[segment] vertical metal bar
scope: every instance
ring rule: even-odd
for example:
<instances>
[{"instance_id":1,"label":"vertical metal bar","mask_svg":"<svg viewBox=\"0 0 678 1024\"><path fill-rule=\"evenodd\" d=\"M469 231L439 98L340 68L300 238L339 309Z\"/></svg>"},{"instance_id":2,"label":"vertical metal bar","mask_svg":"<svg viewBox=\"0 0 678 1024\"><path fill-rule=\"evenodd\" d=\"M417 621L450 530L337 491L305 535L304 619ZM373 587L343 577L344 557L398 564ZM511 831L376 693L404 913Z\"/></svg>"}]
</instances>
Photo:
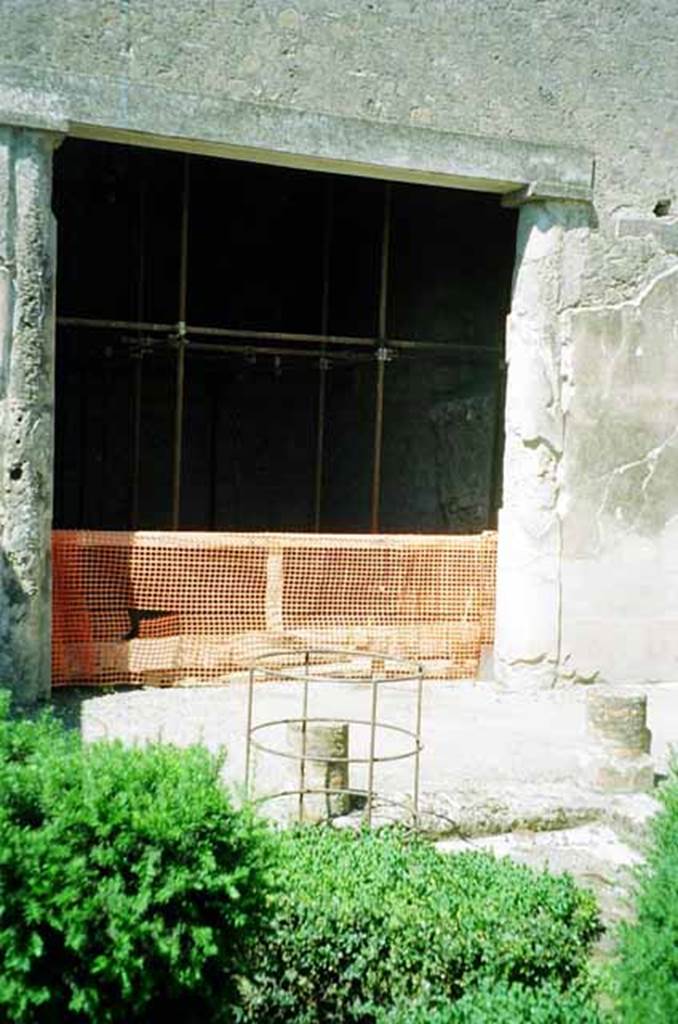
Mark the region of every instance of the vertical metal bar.
<instances>
[{"instance_id":1,"label":"vertical metal bar","mask_svg":"<svg viewBox=\"0 0 678 1024\"><path fill-rule=\"evenodd\" d=\"M180 248L179 319L176 354L174 419L172 465L172 497L171 524L173 529L178 529L180 520L183 425L184 409L185 358L187 295L188 251L189 202L190 178L190 158L187 154L184 159L184 174Z\"/></svg>"},{"instance_id":2,"label":"vertical metal bar","mask_svg":"<svg viewBox=\"0 0 678 1024\"><path fill-rule=\"evenodd\" d=\"M91 526L89 519L86 515L87 508L86 501L88 468L87 459L89 448L89 396L91 392L91 386L88 362L82 362L82 355L78 351L79 365L79 434L80 438L79 453L78 506L78 525L80 529Z\"/></svg>"},{"instance_id":3,"label":"vertical metal bar","mask_svg":"<svg viewBox=\"0 0 678 1024\"><path fill-rule=\"evenodd\" d=\"M141 413L143 382L143 358L141 350L132 355L133 366L132 397L132 434L131 457L130 506L130 530L138 530L139 520L139 494L141 447Z\"/></svg>"},{"instance_id":4,"label":"vertical metal bar","mask_svg":"<svg viewBox=\"0 0 678 1024\"><path fill-rule=\"evenodd\" d=\"M247 709L246 732L245 773L245 791L247 799L251 798L251 786L250 782L251 760L251 737L253 710L254 680L254 666L249 669L248 682L248 694Z\"/></svg>"},{"instance_id":5,"label":"vertical metal bar","mask_svg":"<svg viewBox=\"0 0 678 1024\"><path fill-rule=\"evenodd\" d=\"M387 317L388 289L390 244L391 222L391 199L392 187L390 182L385 182L382 234L379 301L378 312L378 335L380 342L386 339Z\"/></svg>"},{"instance_id":6,"label":"vertical metal bar","mask_svg":"<svg viewBox=\"0 0 678 1024\"><path fill-rule=\"evenodd\" d=\"M417 691L416 719L415 730L415 743L416 747L415 754L413 788L413 817L415 829L418 826L419 816L420 761L421 743L422 708L423 700L423 666L419 663L418 668Z\"/></svg>"},{"instance_id":7,"label":"vertical metal bar","mask_svg":"<svg viewBox=\"0 0 678 1024\"><path fill-rule=\"evenodd\" d=\"M370 726L370 744L368 766L367 799L366 814L368 828L372 823L372 816L374 796L374 775L375 765L374 761L376 748L377 707L378 701L378 680L375 674L375 668L374 657L371 657L371 703Z\"/></svg>"},{"instance_id":8,"label":"vertical metal bar","mask_svg":"<svg viewBox=\"0 0 678 1024\"><path fill-rule=\"evenodd\" d=\"M100 463L102 474L100 485L98 507L98 521L100 529L111 529L111 523L107 521L108 504L106 500L106 496L108 489L108 481L110 477L109 458L110 451L109 434L111 417L110 412L110 403L112 387L112 373L111 368L112 350L108 345L104 351L103 370L102 374L103 382L103 394L101 404L102 413L101 444L101 456Z\"/></svg>"},{"instance_id":9,"label":"vertical metal bar","mask_svg":"<svg viewBox=\"0 0 678 1024\"><path fill-rule=\"evenodd\" d=\"M212 382L211 397L209 444L209 505L208 514L209 528L212 530L216 529L217 508L217 478L218 444L219 403L221 376L219 368L217 365Z\"/></svg>"},{"instance_id":10,"label":"vertical metal bar","mask_svg":"<svg viewBox=\"0 0 678 1024\"><path fill-rule=\"evenodd\" d=\"M181 222L180 253L179 307L179 323L185 327L187 316L187 272L189 216L190 184L190 157L187 153L184 158L183 171L182 215Z\"/></svg>"},{"instance_id":11,"label":"vertical metal bar","mask_svg":"<svg viewBox=\"0 0 678 1024\"><path fill-rule=\"evenodd\" d=\"M322 263L323 269L321 308L321 335L328 335L329 316L330 284L331 249L333 232L334 202L334 185L332 179L328 177L325 201L325 210L323 244L323 259Z\"/></svg>"},{"instance_id":12,"label":"vertical metal bar","mask_svg":"<svg viewBox=\"0 0 678 1024\"><path fill-rule=\"evenodd\" d=\"M327 372L329 364L322 356L319 362L317 408L317 423L314 500L314 529L317 533L320 529L322 502L325 422ZM323 245L323 270L321 312L321 334L326 337L329 327L330 274L333 219L333 209L334 187L331 177L327 183ZM321 343L323 353L325 344Z\"/></svg>"},{"instance_id":13,"label":"vertical metal bar","mask_svg":"<svg viewBox=\"0 0 678 1024\"><path fill-rule=\"evenodd\" d=\"M380 349L377 354L376 388L375 395L375 417L373 451L373 465L370 524L371 532L376 534L379 530L380 512L381 480L381 468L383 441L383 415L385 368L386 359L384 350Z\"/></svg>"},{"instance_id":14,"label":"vertical metal bar","mask_svg":"<svg viewBox=\"0 0 678 1024\"><path fill-rule=\"evenodd\" d=\"M309 670L310 652L306 649L304 659L304 676L301 729L301 748L300 771L299 799L298 808L298 820L301 825L304 819L304 800L306 781L306 756L307 734L308 701L309 679Z\"/></svg>"},{"instance_id":15,"label":"vertical metal bar","mask_svg":"<svg viewBox=\"0 0 678 1024\"><path fill-rule=\"evenodd\" d=\"M139 494L141 447L141 409L143 386L142 352L140 348L133 356L131 427L132 435L130 477L130 510L129 521L131 530L138 529L139 511ZM137 278L137 292L136 313L138 322L143 322L145 309L146 269L146 244L145 217L146 181L141 179L138 198L139 244ZM140 346L142 336L140 328L137 333Z\"/></svg>"},{"instance_id":16,"label":"vertical metal bar","mask_svg":"<svg viewBox=\"0 0 678 1024\"><path fill-rule=\"evenodd\" d=\"M375 533L379 531L383 432L383 417L385 374L385 365L388 355L385 345L387 324L388 286L391 223L391 184L387 182L385 186L381 254L380 280L378 314L378 335L380 344L377 353L377 366L375 396L375 411L370 523L371 532Z\"/></svg>"},{"instance_id":17,"label":"vertical metal bar","mask_svg":"<svg viewBox=\"0 0 678 1024\"><path fill-rule=\"evenodd\" d=\"M314 531L319 533L321 521L324 448L326 393L326 386L328 361L322 356L319 362L319 369L317 407L317 426L315 474L314 509Z\"/></svg>"},{"instance_id":18,"label":"vertical metal bar","mask_svg":"<svg viewBox=\"0 0 678 1024\"><path fill-rule=\"evenodd\" d=\"M174 422L173 429L172 473L172 498L171 525L172 529L178 529L180 520L182 444L185 370L185 350L183 341L180 337L176 353L175 388Z\"/></svg>"}]
</instances>

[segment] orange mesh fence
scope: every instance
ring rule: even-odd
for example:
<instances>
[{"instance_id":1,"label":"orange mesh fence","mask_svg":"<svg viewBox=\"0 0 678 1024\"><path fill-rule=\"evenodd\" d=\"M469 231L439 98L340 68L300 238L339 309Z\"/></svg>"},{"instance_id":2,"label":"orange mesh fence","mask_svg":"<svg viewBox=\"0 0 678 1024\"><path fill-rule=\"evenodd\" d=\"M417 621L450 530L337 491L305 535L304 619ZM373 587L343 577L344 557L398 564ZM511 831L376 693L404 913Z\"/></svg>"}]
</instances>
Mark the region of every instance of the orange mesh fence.
<instances>
[{"instance_id":1,"label":"orange mesh fence","mask_svg":"<svg viewBox=\"0 0 678 1024\"><path fill-rule=\"evenodd\" d=\"M429 675L460 679L476 675L482 645L493 643L497 535L441 536L124 532L57 531L53 536L53 684L192 684L221 682L246 667L253 657L270 650L293 652L310 647L340 647L422 659Z\"/></svg>"}]
</instances>

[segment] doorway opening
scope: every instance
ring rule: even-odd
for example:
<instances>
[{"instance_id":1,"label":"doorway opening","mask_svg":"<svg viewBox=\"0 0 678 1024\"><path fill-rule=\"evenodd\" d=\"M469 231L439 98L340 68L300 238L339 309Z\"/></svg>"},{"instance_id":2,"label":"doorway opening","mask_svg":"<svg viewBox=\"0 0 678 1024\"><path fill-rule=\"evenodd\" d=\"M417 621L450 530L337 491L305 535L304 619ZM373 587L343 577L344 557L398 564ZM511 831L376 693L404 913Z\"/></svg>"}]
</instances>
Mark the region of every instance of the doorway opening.
<instances>
[{"instance_id":1,"label":"doorway opening","mask_svg":"<svg viewBox=\"0 0 678 1024\"><path fill-rule=\"evenodd\" d=\"M503 424L503 341L515 245L515 212L503 209L493 195L296 170L69 139L55 154L55 207L59 223L55 508L56 528L474 533L493 526L500 501Z\"/></svg>"},{"instance_id":2,"label":"doorway opening","mask_svg":"<svg viewBox=\"0 0 678 1024\"><path fill-rule=\"evenodd\" d=\"M468 675L492 629L494 544L488 538L500 503L503 430L504 333L514 255L516 215L492 195L68 139L55 155L54 203L59 225L55 477L55 682L213 681L272 643L342 642L450 663L449 675ZM150 536L150 531L193 531L185 542Z\"/></svg>"}]
</instances>

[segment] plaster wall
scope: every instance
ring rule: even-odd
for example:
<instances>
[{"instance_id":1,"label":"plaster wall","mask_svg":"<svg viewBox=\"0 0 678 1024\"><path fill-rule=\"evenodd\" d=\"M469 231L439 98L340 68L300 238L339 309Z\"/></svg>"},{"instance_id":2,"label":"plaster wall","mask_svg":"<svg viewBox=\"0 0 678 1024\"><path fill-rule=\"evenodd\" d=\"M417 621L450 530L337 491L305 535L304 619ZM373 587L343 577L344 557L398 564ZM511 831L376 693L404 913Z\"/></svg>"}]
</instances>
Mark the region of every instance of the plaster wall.
<instances>
[{"instance_id":1,"label":"plaster wall","mask_svg":"<svg viewBox=\"0 0 678 1024\"><path fill-rule=\"evenodd\" d=\"M514 296L508 335L509 407L502 565L505 569L500 597L499 673L510 682L550 684L559 679L671 679L678 668L678 603L674 541L678 511L677 437L678 395L674 383L678 273L678 226L667 205L677 193L675 72L678 65L678 11L674 0L604 0L593 6L574 0L391 0L366 3L180 0L169 6L156 0L1 0L0 121L58 132L133 139L266 159L347 168L359 173L491 188L507 193L531 182L558 182L562 204L534 202L521 209ZM583 151L596 159L592 206L565 200L586 198ZM522 407L537 408L539 394L544 423L519 414Z\"/></svg>"}]
</instances>

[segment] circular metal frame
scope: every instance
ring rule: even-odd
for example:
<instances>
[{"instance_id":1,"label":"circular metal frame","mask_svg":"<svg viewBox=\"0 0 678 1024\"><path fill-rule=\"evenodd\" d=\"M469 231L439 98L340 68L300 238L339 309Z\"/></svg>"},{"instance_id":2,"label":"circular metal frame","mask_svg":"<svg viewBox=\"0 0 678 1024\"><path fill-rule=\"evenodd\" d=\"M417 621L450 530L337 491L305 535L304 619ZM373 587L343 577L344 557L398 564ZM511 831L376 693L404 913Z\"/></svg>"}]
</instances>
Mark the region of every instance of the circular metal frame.
<instances>
[{"instance_id":1,"label":"circular metal frame","mask_svg":"<svg viewBox=\"0 0 678 1024\"><path fill-rule=\"evenodd\" d=\"M256 803L268 802L283 797L298 796L298 821L304 821L304 797L316 794L360 796L365 798L365 816L367 824L371 825L375 800L410 810L416 824L418 820L422 711L424 667L420 662L378 651L323 647L264 652L250 663L248 675L245 782L246 791L251 797L251 771L253 750L299 764L299 788L279 790L256 799ZM340 722L337 716L308 716L309 690L311 686L362 682L370 689L370 715L366 718L341 718L341 724L369 728L369 755L365 757L324 757L308 754L306 750L307 727L312 724ZM254 694L257 675L268 681L291 682L301 687L301 715L254 723ZM379 720L378 714L379 687L393 684L411 683L416 685L415 724L413 729ZM350 786L331 788L308 787L306 783L306 765L330 762L348 765L366 765L368 770L367 787L363 791ZM407 760L413 760L412 796L409 803L376 793L374 783L376 765ZM301 753L264 744L257 735L273 728L291 724L301 725ZM369 661L369 676L351 676L350 669L339 675L311 674L311 670L332 663L315 659L341 658L344 662ZM377 739L380 732L405 736L413 741L412 747L397 754L377 754ZM283 666L269 663L274 660L294 660L296 664ZM387 666L394 666L395 672L390 673Z\"/></svg>"},{"instance_id":2,"label":"circular metal frame","mask_svg":"<svg viewBox=\"0 0 678 1024\"><path fill-rule=\"evenodd\" d=\"M421 747L414 731L393 724L376 721L375 726L377 730L381 729L406 735L415 740L414 748L398 754L374 757L374 763L385 763L412 758ZM251 727L250 735L265 729L290 724L338 723L338 719L334 717L323 717L316 716L304 718L289 718L265 721ZM320 763L327 761L326 757L296 754L267 746L255 740L250 740L252 748L273 755L300 762L301 761ZM367 764L371 761L369 757L341 757L332 755L332 763ZM341 724L364 726L371 727L372 723L367 719L346 718L342 717Z\"/></svg>"}]
</instances>

